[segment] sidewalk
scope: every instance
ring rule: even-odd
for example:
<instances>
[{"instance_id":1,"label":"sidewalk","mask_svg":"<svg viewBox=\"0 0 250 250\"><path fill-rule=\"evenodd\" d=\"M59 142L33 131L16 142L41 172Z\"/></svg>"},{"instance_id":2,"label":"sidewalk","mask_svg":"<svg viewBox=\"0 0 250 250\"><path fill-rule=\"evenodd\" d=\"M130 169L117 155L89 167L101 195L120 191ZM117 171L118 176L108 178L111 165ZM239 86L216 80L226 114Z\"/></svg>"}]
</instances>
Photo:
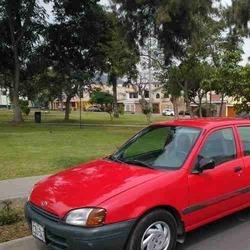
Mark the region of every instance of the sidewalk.
<instances>
[{"instance_id":1,"label":"sidewalk","mask_svg":"<svg viewBox=\"0 0 250 250\"><path fill-rule=\"evenodd\" d=\"M0 181L0 202L4 200L11 199L22 198L26 198L29 194L34 184L40 180L46 177L47 176L35 176L33 177L29 177L14 179L12 179Z\"/></svg>"},{"instance_id":2,"label":"sidewalk","mask_svg":"<svg viewBox=\"0 0 250 250\"><path fill-rule=\"evenodd\" d=\"M0 250L47 250L49 249L45 247L37 240L33 240L35 239L31 236L29 236L27 237L15 240L0 244Z\"/></svg>"}]
</instances>

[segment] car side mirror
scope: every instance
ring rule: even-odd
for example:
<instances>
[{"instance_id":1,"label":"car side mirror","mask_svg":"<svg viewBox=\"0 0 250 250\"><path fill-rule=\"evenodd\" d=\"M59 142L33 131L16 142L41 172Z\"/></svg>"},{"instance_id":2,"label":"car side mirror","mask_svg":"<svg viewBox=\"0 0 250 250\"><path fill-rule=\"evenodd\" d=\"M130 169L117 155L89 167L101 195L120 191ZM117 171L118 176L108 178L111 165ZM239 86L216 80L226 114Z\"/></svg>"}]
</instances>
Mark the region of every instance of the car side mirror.
<instances>
[{"instance_id":1,"label":"car side mirror","mask_svg":"<svg viewBox=\"0 0 250 250\"><path fill-rule=\"evenodd\" d=\"M194 174L198 174L201 173L206 170L214 169L215 167L215 161L211 158L202 158L198 163L196 167L193 172Z\"/></svg>"}]
</instances>

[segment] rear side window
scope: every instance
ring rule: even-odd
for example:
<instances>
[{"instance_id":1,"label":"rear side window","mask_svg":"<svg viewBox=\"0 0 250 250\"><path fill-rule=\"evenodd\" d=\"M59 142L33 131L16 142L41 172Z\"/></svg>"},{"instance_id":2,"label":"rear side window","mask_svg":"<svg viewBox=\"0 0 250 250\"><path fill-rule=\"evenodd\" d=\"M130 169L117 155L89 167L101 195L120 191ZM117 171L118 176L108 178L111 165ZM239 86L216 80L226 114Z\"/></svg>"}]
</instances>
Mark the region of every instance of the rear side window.
<instances>
[{"instance_id":1,"label":"rear side window","mask_svg":"<svg viewBox=\"0 0 250 250\"><path fill-rule=\"evenodd\" d=\"M222 129L212 133L207 139L199 155L198 160L201 160L205 158L210 158L214 160L216 165L232 160L236 158L236 149L233 131L231 128L225 128L227 129Z\"/></svg>"},{"instance_id":2,"label":"rear side window","mask_svg":"<svg viewBox=\"0 0 250 250\"><path fill-rule=\"evenodd\" d=\"M243 144L244 154L246 156L250 155L250 126L248 127L240 127L238 128L242 143Z\"/></svg>"}]
</instances>

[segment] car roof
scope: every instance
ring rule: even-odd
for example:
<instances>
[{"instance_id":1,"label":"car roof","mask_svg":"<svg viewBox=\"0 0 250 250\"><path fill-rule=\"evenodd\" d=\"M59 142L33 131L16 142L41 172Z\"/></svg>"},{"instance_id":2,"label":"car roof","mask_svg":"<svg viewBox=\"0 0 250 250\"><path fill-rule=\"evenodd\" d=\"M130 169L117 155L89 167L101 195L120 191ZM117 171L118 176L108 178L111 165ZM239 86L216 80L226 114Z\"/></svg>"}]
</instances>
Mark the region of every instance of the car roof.
<instances>
[{"instance_id":1,"label":"car roof","mask_svg":"<svg viewBox=\"0 0 250 250\"><path fill-rule=\"evenodd\" d=\"M162 125L181 126L194 127L206 129L214 128L222 126L237 125L242 125L247 124L245 125L250 125L250 121L249 119L235 118L196 118L192 119L182 119L167 121L155 123L158 125Z\"/></svg>"}]
</instances>

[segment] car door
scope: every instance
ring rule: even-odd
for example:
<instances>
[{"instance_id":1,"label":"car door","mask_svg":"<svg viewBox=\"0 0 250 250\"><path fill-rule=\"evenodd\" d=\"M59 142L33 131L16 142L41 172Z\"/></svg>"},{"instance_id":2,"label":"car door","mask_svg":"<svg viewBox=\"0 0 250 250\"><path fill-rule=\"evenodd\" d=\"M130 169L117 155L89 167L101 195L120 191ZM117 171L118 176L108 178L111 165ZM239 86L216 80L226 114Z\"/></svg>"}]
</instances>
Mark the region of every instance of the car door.
<instances>
[{"instance_id":1,"label":"car door","mask_svg":"<svg viewBox=\"0 0 250 250\"><path fill-rule=\"evenodd\" d=\"M243 161L238 152L239 146L235 132L233 127L226 127L210 131L205 137L199 151L195 157L194 165L199 164L199 161L205 158L212 158L215 162L215 168L203 172L198 174L193 171L188 175L189 195L189 205L183 212L186 217L187 226L193 226L205 223L208 221L221 217L225 213L238 207L244 203L240 196L238 193L243 187L245 183L242 183L244 172L244 168Z\"/></svg>"},{"instance_id":2,"label":"car door","mask_svg":"<svg viewBox=\"0 0 250 250\"><path fill-rule=\"evenodd\" d=\"M245 172L243 181L245 186L244 190L243 190L247 197L247 200L250 206L250 124L248 125L242 125L237 127L238 132L240 141L241 148L241 152L243 159L245 167Z\"/></svg>"}]
</instances>

